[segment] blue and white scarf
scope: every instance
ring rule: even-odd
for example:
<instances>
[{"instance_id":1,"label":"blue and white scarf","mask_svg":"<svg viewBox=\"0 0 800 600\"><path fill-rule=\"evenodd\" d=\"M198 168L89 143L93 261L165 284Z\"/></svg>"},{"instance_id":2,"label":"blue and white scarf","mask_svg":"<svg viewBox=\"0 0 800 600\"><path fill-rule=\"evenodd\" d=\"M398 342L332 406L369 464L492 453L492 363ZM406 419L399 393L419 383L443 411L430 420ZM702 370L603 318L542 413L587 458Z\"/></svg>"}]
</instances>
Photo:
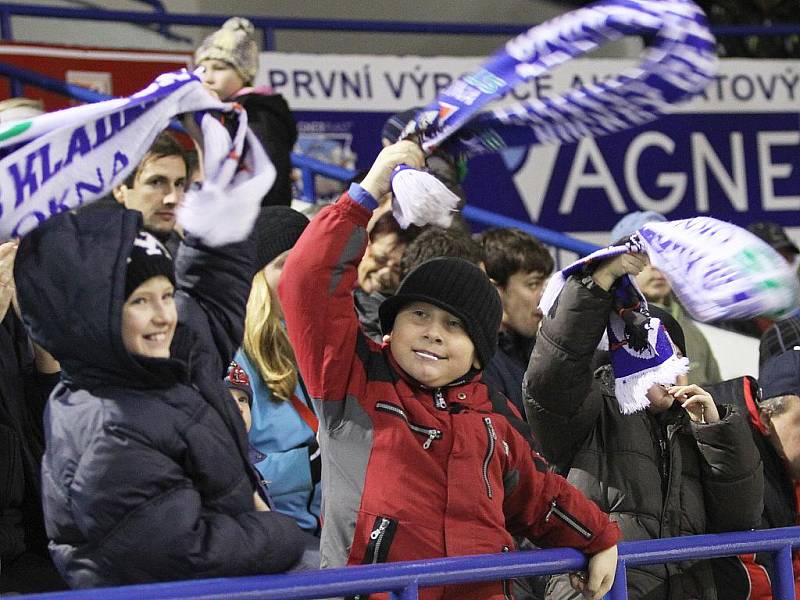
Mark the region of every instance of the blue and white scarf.
<instances>
[{"instance_id":1,"label":"blue and white scarf","mask_svg":"<svg viewBox=\"0 0 800 600\"><path fill-rule=\"evenodd\" d=\"M427 153L439 147L459 160L480 154L497 152L507 147L554 143L572 143L584 137L606 135L650 122L661 116L669 104L683 101L701 92L713 78L717 68L714 38L708 29L705 14L690 0L604 0L536 26L509 41L476 70L455 80L407 124L400 137L417 139ZM639 65L612 79L572 90L556 98L518 103L508 107L481 112L489 103L507 94L518 85L573 59L627 35L643 35L652 39L652 43L643 51ZM442 218L446 220L455 206L454 199L433 190L428 197L417 200L440 202ZM416 201L398 182L392 187L401 205Z\"/></svg>"},{"instance_id":2,"label":"blue and white scarf","mask_svg":"<svg viewBox=\"0 0 800 600\"><path fill-rule=\"evenodd\" d=\"M257 139L248 128L246 113L238 105L220 102L209 94L195 75L182 70L161 75L146 88L128 97L66 109L0 127L0 240L23 235L51 216L92 202L107 194L134 170L158 134L167 127L175 115L193 112L203 134L203 160L205 179L200 189L189 191L178 211L177 223L212 247L239 240L248 235L257 216L261 199L274 182L275 170ZM238 124L233 139L219 120L207 112L213 110L236 115Z\"/></svg>"},{"instance_id":3,"label":"blue and white scarf","mask_svg":"<svg viewBox=\"0 0 800 600\"><path fill-rule=\"evenodd\" d=\"M689 358L678 356L665 328L659 319L650 316L646 301L632 278L627 275L620 278L611 289L615 302L609 316L605 335L600 344L600 349L609 349L615 381L615 395L622 414L629 414L645 409L649 404L646 393L653 384L673 385L678 375L686 374L689 369ZM551 277L539 305L544 315L548 315L562 290L568 277L576 273L590 270L602 261L629 252L644 252L643 247L635 237L626 243L601 249L579 260Z\"/></svg>"},{"instance_id":4,"label":"blue and white scarf","mask_svg":"<svg viewBox=\"0 0 800 600\"><path fill-rule=\"evenodd\" d=\"M776 251L765 242L750 232L733 224L708 217L697 217L689 219L666 222L651 222L640 228L634 236L649 257L652 264L664 273L681 303L694 319L705 322L727 319L744 319L760 316L782 318L797 309L800 292L800 282L792 266Z\"/></svg>"}]
</instances>

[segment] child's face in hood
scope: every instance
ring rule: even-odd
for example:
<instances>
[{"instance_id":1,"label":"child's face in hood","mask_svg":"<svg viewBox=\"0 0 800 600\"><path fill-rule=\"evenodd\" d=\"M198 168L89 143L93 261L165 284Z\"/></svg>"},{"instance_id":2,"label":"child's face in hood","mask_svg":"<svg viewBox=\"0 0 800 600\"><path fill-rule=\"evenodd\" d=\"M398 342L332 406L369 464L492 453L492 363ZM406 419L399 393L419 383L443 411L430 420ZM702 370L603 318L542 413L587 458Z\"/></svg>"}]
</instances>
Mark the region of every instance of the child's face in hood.
<instances>
[{"instance_id":1,"label":"child's face in hood","mask_svg":"<svg viewBox=\"0 0 800 600\"><path fill-rule=\"evenodd\" d=\"M174 287L167 277L160 275L148 279L136 288L125 301L122 312L122 340L127 351L135 355L153 358L170 358L170 346L174 335L177 322L177 311L174 299Z\"/></svg>"},{"instance_id":2,"label":"child's face in hood","mask_svg":"<svg viewBox=\"0 0 800 600\"><path fill-rule=\"evenodd\" d=\"M403 370L413 378L428 387L438 387L449 384L467 373L471 367L480 368L476 355L474 346L461 319L438 307L426 302L413 302L403 307L398 313L391 334L383 338L390 342L392 355Z\"/></svg>"},{"instance_id":3,"label":"child's face in hood","mask_svg":"<svg viewBox=\"0 0 800 600\"><path fill-rule=\"evenodd\" d=\"M216 93L221 101L227 100L245 86L245 82L232 65L223 61L210 59L202 62L200 66L204 67L204 71L201 76L206 87Z\"/></svg>"}]
</instances>

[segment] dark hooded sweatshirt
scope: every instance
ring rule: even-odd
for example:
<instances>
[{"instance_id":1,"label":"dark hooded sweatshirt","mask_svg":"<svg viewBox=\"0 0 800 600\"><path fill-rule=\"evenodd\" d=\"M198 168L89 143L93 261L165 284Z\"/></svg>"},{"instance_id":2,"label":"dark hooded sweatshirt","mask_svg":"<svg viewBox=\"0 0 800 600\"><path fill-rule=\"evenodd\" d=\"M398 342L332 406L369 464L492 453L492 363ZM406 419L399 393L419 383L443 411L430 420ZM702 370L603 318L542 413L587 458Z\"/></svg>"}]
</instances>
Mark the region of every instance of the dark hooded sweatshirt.
<instances>
[{"instance_id":1,"label":"dark hooded sweatshirt","mask_svg":"<svg viewBox=\"0 0 800 600\"><path fill-rule=\"evenodd\" d=\"M43 506L51 553L58 569L72 587L93 587L172 580L257 574L284 571L301 556L302 534L292 519L276 512L255 512L253 494L259 481L250 467L243 423L221 380L241 337L251 274L249 249L241 244L208 250L189 240L181 248L176 263L178 322L169 359L135 358L124 349L121 327L127 257L142 221L136 211L98 210L57 215L23 238L16 258L15 274L23 317L32 338L60 360L63 380L52 393L45 417L46 448L42 471Z\"/></svg>"}]
</instances>

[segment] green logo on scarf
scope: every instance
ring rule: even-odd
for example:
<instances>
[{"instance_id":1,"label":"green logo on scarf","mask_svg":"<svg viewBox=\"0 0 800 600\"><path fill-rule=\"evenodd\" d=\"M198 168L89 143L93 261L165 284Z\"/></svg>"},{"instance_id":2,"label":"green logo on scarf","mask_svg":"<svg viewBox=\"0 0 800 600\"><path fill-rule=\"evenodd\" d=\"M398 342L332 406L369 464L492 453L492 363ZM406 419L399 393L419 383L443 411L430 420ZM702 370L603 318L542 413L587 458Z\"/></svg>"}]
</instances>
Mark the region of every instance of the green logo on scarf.
<instances>
[{"instance_id":1,"label":"green logo on scarf","mask_svg":"<svg viewBox=\"0 0 800 600\"><path fill-rule=\"evenodd\" d=\"M0 132L0 142L4 141L22 133L29 129L32 123L30 120L18 123L14 125L4 132Z\"/></svg>"}]
</instances>

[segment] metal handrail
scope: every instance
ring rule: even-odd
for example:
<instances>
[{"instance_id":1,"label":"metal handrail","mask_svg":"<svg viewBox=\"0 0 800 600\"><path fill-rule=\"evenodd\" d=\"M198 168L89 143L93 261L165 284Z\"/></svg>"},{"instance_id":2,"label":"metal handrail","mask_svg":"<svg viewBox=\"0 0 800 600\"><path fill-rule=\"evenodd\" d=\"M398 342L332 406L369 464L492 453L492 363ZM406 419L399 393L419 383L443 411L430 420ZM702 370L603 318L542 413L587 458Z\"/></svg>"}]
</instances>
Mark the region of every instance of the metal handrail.
<instances>
[{"instance_id":1,"label":"metal handrail","mask_svg":"<svg viewBox=\"0 0 800 600\"><path fill-rule=\"evenodd\" d=\"M352 19L321 19L247 16L255 27L264 30L284 29L295 30L328 30L352 32L405 33L422 33L460 35L516 35L532 25L471 23L395 21ZM88 9L4 3L0 2L0 14L35 17L140 23L145 24L167 24L214 27L219 26L227 19L229 15L200 15L100 9ZM800 23L764 25L711 25L712 33L719 35L745 36L752 35L785 35L800 34ZM8 31L0 31L1 39L10 39L10 27ZM273 49L265 46L267 50Z\"/></svg>"},{"instance_id":2,"label":"metal handrail","mask_svg":"<svg viewBox=\"0 0 800 600\"><path fill-rule=\"evenodd\" d=\"M220 598L231 599L298 600L390 591L396 600L412 600L418 598L419 588L569 572L586 568L586 557L576 550L561 548L358 566L290 574L185 581L25 596L19 597L29 600L132 600L146 597L153 600L184 600ZM772 553L775 557L774 600L794 600L794 595L791 549L800 547L800 526L778 529L626 542L619 543L619 563L615 585L606 597L610 600L627 600L626 582L626 567L762 552Z\"/></svg>"}]
</instances>

